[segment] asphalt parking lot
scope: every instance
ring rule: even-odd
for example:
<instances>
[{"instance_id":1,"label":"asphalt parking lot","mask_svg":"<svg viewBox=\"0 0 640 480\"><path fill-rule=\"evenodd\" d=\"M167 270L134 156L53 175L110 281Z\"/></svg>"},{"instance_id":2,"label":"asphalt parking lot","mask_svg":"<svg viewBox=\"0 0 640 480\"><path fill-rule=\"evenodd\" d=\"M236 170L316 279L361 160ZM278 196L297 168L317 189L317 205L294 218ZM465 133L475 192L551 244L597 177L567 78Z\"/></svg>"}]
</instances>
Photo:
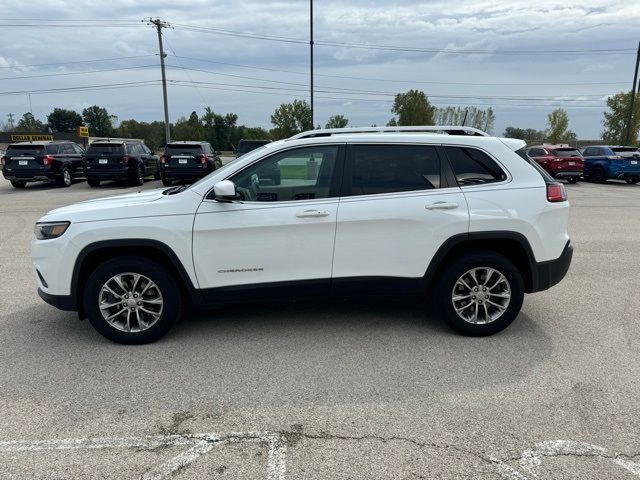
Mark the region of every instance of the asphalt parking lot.
<instances>
[{"instance_id":1,"label":"asphalt parking lot","mask_svg":"<svg viewBox=\"0 0 640 480\"><path fill-rule=\"evenodd\" d=\"M42 302L36 294L29 258L29 244L34 221L49 209L81 200L136 190L111 184L91 189L83 181L67 189L35 185L19 191L0 181L0 477L15 479L163 478L296 479L631 479L640 477L640 186L620 183L567 185L572 206L569 230L576 250L567 278L552 290L527 296L520 317L506 331L489 338L464 338L449 331L420 303L380 299L231 307L187 317L156 344L128 348L110 343L72 313L60 312ZM160 188L160 182L149 182L143 188Z\"/></svg>"}]
</instances>

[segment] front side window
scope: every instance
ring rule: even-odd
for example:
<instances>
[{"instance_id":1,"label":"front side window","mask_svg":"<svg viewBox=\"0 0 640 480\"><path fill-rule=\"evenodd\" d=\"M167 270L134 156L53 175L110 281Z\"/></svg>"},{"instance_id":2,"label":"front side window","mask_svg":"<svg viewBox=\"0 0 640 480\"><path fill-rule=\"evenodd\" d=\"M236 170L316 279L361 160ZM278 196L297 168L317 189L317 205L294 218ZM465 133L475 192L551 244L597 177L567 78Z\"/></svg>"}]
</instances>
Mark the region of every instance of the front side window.
<instances>
[{"instance_id":1,"label":"front side window","mask_svg":"<svg viewBox=\"0 0 640 480\"><path fill-rule=\"evenodd\" d=\"M353 166L351 186L351 195L366 195L413 191L426 190L440 188L440 161L435 147L419 145L354 145L352 149L353 153Z\"/></svg>"},{"instance_id":2,"label":"front side window","mask_svg":"<svg viewBox=\"0 0 640 480\"><path fill-rule=\"evenodd\" d=\"M507 176L494 160L493 160L485 153L475 148L465 147L456 147L450 146L445 148L448 157L459 185L464 186L483 184L506 180Z\"/></svg>"},{"instance_id":3,"label":"front side window","mask_svg":"<svg viewBox=\"0 0 640 480\"><path fill-rule=\"evenodd\" d=\"M245 201L272 202L306 200L327 198L331 196L331 187L338 155L338 145L308 147L290 150L276 154L248 167L229 179L235 183L240 198Z\"/></svg>"}]
</instances>

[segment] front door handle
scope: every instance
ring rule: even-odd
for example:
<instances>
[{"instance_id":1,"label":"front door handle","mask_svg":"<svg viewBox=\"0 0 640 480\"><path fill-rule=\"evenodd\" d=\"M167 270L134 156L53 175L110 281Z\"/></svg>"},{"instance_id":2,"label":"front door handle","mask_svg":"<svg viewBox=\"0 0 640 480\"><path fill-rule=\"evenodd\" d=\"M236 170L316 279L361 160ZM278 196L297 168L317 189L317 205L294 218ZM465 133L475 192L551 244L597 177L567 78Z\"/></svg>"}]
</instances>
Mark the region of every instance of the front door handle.
<instances>
[{"instance_id":1,"label":"front door handle","mask_svg":"<svg viewBox=\"0 0 640 480\"><path fill-rule=\"evenodd\" d=\"M452 202L445 202L439 201L441 202L437 202L430 204L429 204L424 207L428 210L444 210L455 209L459 207L458 203Z\"/></svg>"},{"instance_id":2,"label":"front door handle","mask_svg":"<svg viewBox=\"0 0 640 480\"><path fill-rule=\"evenodd\" d=\"M301 212L295 215L299 218L321 217L325 217L330 215L330 211L310 210L306 210L302 212Z\"/></svg>"}]
</instances>

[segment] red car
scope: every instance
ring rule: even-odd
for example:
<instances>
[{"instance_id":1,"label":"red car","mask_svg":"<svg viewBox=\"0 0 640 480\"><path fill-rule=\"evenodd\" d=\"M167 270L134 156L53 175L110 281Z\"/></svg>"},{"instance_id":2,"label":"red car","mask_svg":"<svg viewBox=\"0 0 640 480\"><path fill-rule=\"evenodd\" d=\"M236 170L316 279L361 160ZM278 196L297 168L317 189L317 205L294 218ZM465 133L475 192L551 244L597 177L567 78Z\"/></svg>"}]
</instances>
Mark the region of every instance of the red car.
<instances>
[{"instance_id":1,"label":"red car","mask_svg":"<svg viewBox=\"0 0 640 480\"><path fill-rule=\"evenodd\" d=\"M572 183L577 183L583 174L584 164L584 160L578 149L572 147L559 145L541 145L529 147L526 151L528 156L533 159L553 177L560 179L565 179Z\"/></svg>"}]
</instances>

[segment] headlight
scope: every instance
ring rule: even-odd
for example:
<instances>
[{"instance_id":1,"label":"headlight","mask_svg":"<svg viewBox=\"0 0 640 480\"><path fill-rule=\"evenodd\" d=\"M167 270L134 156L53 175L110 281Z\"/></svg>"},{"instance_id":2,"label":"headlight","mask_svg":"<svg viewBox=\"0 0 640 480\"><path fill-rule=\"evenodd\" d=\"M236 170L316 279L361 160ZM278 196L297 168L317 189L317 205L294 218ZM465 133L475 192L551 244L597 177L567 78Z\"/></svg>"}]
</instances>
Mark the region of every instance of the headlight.
<instances>
[{"instance_id":1,"label":"headlight","mask_svg":"<svg viewBox=\"0 0 640 480\"><path fill-rule=\"evenodd\" d=\"M71 222L66 222L50 222L36 223L34 230L34 234L38 240L44 240L57 238L64 234Z\"/></svg>"}]
</instances>

